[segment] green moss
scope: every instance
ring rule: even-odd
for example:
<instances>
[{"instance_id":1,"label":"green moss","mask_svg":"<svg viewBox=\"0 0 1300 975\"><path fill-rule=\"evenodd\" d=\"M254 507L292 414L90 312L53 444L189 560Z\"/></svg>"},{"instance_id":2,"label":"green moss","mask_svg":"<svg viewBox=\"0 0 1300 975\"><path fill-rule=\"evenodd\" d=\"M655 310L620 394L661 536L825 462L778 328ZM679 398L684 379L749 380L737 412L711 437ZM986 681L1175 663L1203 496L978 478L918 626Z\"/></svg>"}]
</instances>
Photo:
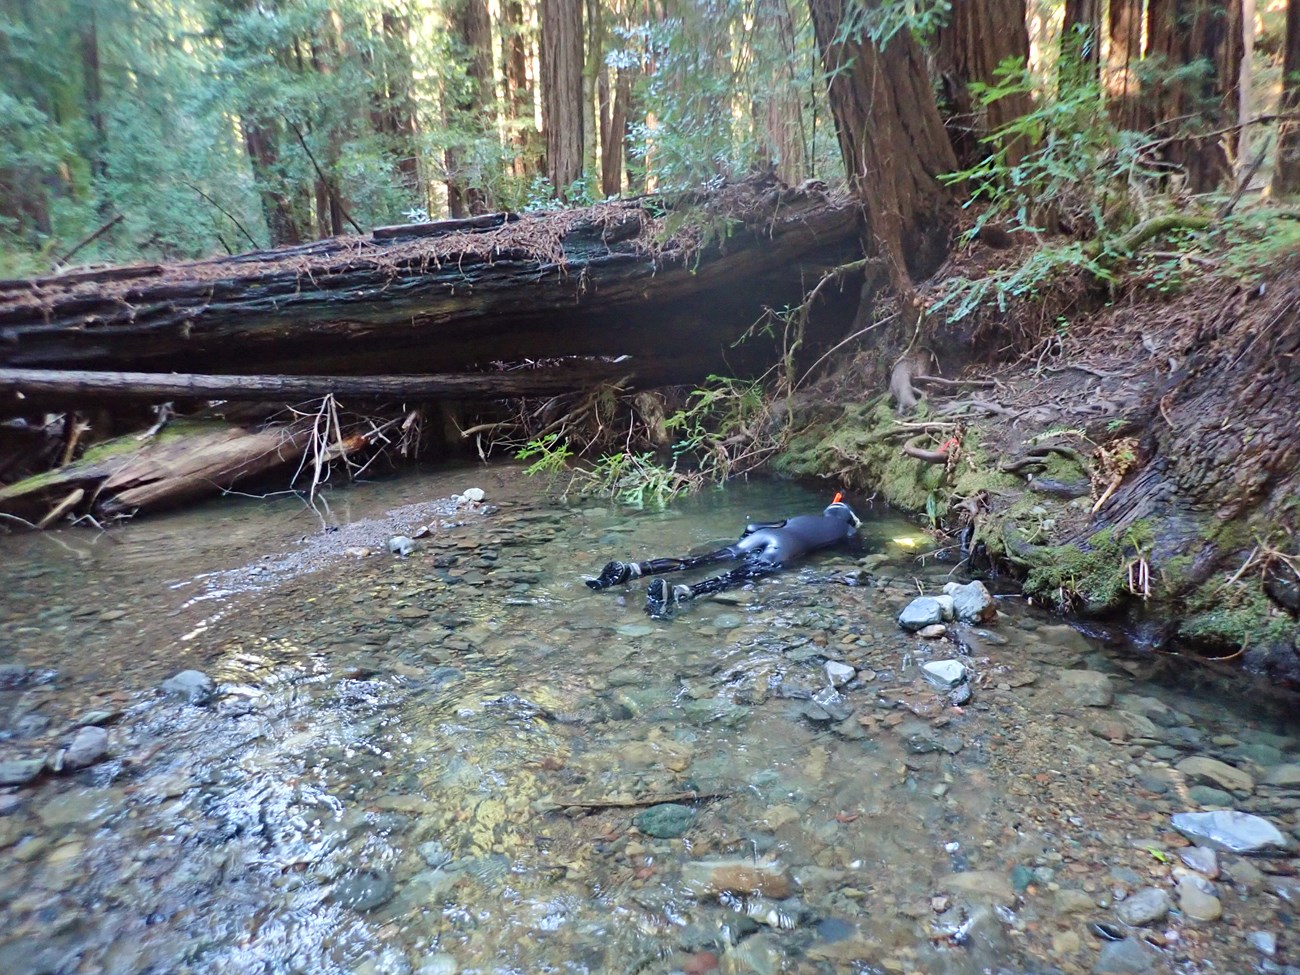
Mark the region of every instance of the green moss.
<instances>
[{"instance_id":1,"label":"green moss","mask_svg":"<svg viewBox=\"0 0 1300 975\"><path fill-rule=\"evenodd\" d=\"M1097 532L1084 543L1058 546L1034 547L1021 542L1010 547L1030 566L1023 588L1026 594L1064 608L1080 608L1089 613L1098 614L1118 609L1128 594L1129 567L1140 552L1148 550L1152 539L1150 526L1139 522L1118 535L1110 528Z\"/></svg>"},{"instance_id":2,"label":"green moss","mask_svg":"<svg viewBox=\"0 0 1300 975\"><path fill-rule=\"evenodd\" d=\"M1226 586L1221 578L1198 589L1188 601L1188 616L1179 623L1178 634L1182 638L1217 649L1233 650L1245 646L1268 646L1292 640L1296 623L1272 603L1254 578Z\"/></svg>"}]
</instances>

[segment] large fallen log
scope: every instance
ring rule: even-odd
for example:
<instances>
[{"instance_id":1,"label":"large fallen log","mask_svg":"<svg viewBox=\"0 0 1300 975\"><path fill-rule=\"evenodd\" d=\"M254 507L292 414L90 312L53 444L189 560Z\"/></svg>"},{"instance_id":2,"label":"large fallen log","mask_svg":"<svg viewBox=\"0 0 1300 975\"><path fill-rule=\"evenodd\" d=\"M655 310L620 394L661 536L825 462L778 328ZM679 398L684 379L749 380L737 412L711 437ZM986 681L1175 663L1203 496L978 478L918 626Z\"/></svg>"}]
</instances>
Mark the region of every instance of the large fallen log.
<instances>
[{"instance_id":1,"label":"large fallen log","mask_svg":"<svg viewBox=\"0 0 1300 975\"><path fill-rule=\"evenodd\" d=\"M643 199L453 230L384 228L377 234L328 240L297 247L180 264L92 270L26 281L0 282L0 367L191 373L195 374L384 375L455 372L496 362L558 357L632 355L648 367L667 356L678 364L663 382L694 382L711 371L743 372L746 356L766 365L772 354L757 343L730 350L765 308L793 306L825 270L858 256L858 212L816 189L792 190L771 182L753 181L726 188L674 212L663 200ZM858 296L841 296L850 313Z\"/></svg>"}]
</instances>

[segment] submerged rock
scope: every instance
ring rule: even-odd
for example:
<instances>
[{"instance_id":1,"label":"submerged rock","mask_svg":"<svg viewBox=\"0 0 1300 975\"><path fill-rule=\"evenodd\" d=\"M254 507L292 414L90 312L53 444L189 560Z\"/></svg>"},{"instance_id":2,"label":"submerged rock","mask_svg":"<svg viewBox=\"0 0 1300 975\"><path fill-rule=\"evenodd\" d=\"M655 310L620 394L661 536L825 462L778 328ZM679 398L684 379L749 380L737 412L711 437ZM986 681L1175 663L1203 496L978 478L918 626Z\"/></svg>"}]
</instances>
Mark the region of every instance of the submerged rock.
<instances>
[{"instance_id":1,"label":"submerged rock","mask_svg":"<svg viewBox=\"0 0 1300 975\"><path fill-rule=\"evenodd\" d=\"M161 689L168 697L179 698L196 705L202 705L210 701L215 691L215 682L208 675L196 670L184 670L162 682Z\"/></svg>"},{"instance_id":2,"label":"submerged rock","mask_svg":"<svg viewBox=\"0 0 1300 975\"><path fill-rule=\"evenodd\" d=\"M825 671L828 679L833 687L841 687L853 680L856 675L856 668L838 661L827 661L825 665Z\"/></svg>"},{"instance_id":3,"label":"submerged rock","mask_svg":"<svg viewBox=\"0 0 1300 975\"><path fill-rule=\"evenodd\" d=\"M1233 810L1218 810L1207 812L1192 812L1175 814L1172 818L1174 828L1193 841L1217 850L1242 854L1255 853L1271 848L1283 849L1287 844L1285 837L1271 822L1255 815Z\"/></svg>"},{"instance_id":4,"label":"submerged rock","mask_svg":"<svg viewBox=\"0 0 1300 975\"><path fill-rule=\"evenodd\" d=\"M647 808L633 818L634 825L642 832L657 838L676 838L682 836L694 822L695 812L689 807L674 803L664 803Z\"/></svg>"},{"instance_id":5,"label":"submerged rock","mask_svg":"<svg viewBox=\"0 0 1300 975\"><path fill-rule=\"evenodd\" d=\"M791 891L791 877L786 869L774 863L736 859L712 861L693 861L684 865L682 874L685 887L696 897L715 896L725 892L761 895L779 900L788 897Z\"/></svg>"},{"instance_id":6,"label":"submerged rock","mask_svg":"<svg viewBox=\"0 0 1300 975\"><path fill-rule=\"evenodd\" d=\"M66 771L76 770L95 764L107 754L109 737L107 731L98 726L87 726L78 730L71 743L62 755L62 768Z\"/></svg>"},{"instance_id":7,"label":"submerged rock","mask_svg":"<svg viewBox=\"0 0 1300 975\"><path fill-rule=\"evenodd\" d=\"M1133 926L1141 926L1161 920L1167 915L1172 905L1171 898L1167 892L1159 888L1147 887L1138 891L1122 902L1116 908L1116 915L1126 924Z\"/></svg>"},{"instance_id":8,"label":"submerged rock","mask_svg":"<svg viewBox=\"0 0 1300 975\"><path fill-rule=\"evenodd\" d=\"M1178 762L1175 767L1194 783L1208 785L1225 790L1251 792L1254 788L1254 782L1250 775L1226 763L1201 756L1193 756Z\"/></svg>"},{"instance_id":9,"label":"submerged rock","mask_svg":"<svg viewBox=\"0 0 1300 975\"><path fill-rule=\"evenodd\" d=\"M1153 970L1161 958L1160 953L1140 939L1130 937L1121 941L1111 942L1103 946L1098 960L1093 969L1093 975L1140 975Z\"/></svg>"},{"instance_id":10,"label":"submerged rock","mask_svg":"<svg viewBox=\"0 0 1300 975\"><path fill-rule=\"evenodd\" d=\"M1113 684L1107 675L1088 670L1060 670L1057 676L1063 692L1073 704L1094 707L1107 707L1114 701Z\"/></svg>"},{"instance_id":11,"label":"submerged rock","mask_svg":"<svg viewBox=\"0 0 1300 975\"><path fill-rule=\"evenodd\" d=\"M407 536L401 535L392 536L388 541L387 546L389 553L404 557L408 556L415 550L415 544L413 540Z\"/></svg>"},{"instance_id":12,"label":"submerged rock","mask_svg":"<svg viewBox=\"0 0 1300 975\"><path fill-rule=\"evenodd\" d=\"M15 786L27 784L39 776L44 768L44 760L38 758L0 761L0 786Z\"/></svg>"},{"instance_id":13,"label":"submerged rock","mask_svg":"<svg viewBox=\"0 0 1300 975\"><path fill-rule=\"evenodd\" d=\"M370 911L388 902L396 894L396 886L394 880L388 873L374 869L365 869L348 876L339 883L331 895L334 901L345 906L361 912Z\"/></svg>"}]
</instances>

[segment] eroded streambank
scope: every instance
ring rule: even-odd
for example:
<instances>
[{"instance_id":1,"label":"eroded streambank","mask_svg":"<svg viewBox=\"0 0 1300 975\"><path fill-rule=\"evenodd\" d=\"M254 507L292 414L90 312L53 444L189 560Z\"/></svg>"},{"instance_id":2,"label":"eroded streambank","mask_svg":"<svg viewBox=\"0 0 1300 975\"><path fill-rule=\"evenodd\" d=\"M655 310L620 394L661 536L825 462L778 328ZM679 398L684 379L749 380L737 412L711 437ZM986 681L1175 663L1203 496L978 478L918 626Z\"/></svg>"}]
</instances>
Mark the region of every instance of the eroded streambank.
<instances>
[{"instance_id":1,"label":"eroded streambank","mask_svg":"<svg viewBox=\"0 0 1300 975\"><path fill-rule=\"evenodd\" d=\"M1300 408L1300 261L1293 256L1266 270L1190 274L1166 253L1131 268L1122 286L1080 279L1010 300L1004 309L982 308L934 330L933 345L915 349L895 369L892 394L881 390L879 352L871 351L793 400L793 436L774 466L784 472L832 477L900 508L946 533L954 558L969 570L1009 573L1034 601L1067 613L1116 623L1154 652L1174 651L1266 674L1300 688L1300 441L1295 434ZM973 256L934 281L926 300L937 303L962 271L972 278L996 273ZM899 412L899 382L905 401L922 389L926 397L911 411ZM1178 289L1168 289L1169 275L1181 275Z\"/></svg>"}]
</instances>

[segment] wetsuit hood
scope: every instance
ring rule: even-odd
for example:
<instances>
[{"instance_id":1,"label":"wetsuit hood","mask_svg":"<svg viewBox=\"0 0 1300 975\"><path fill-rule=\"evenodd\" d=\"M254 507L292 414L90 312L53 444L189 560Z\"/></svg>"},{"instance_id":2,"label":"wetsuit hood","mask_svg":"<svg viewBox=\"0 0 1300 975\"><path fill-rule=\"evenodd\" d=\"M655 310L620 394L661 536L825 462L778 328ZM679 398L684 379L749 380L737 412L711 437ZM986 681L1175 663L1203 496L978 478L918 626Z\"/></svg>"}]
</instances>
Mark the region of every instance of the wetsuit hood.
<instances>
[{"instance_id":1,"label":"wetsuit hood","mask_svg":"<svg viewBox=\"0 0 1300 975\"><path fill-rule=\"evenodd\" d=\"M861 522L859 518L853 510L846 502L836 501L823 510L823 516L835 518L845 521L855 530L860 526Z\"/></svg>"}]
</instances>

